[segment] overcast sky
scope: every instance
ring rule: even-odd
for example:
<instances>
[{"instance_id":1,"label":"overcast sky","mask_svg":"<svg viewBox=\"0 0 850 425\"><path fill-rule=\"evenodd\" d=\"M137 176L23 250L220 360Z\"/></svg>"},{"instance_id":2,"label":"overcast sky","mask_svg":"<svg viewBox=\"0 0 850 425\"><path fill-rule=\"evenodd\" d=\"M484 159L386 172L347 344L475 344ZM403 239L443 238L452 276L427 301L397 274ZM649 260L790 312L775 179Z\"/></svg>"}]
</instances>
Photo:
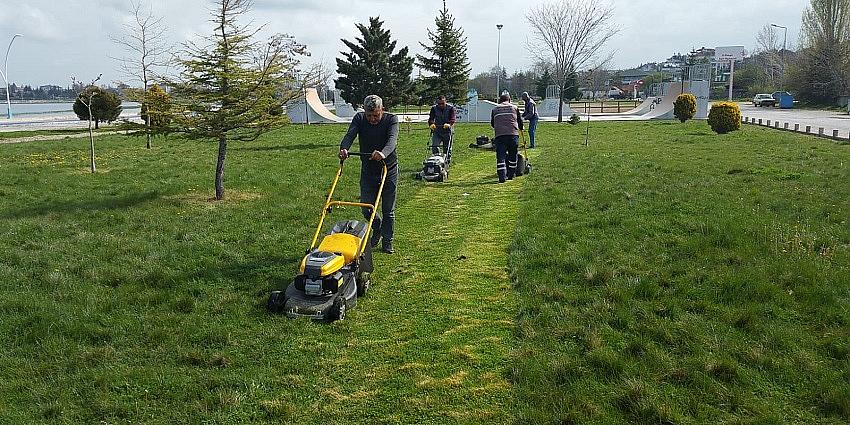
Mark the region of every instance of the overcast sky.
<instances>
[{"instance_id":1,"label":"overcast sky","mask_svg":"<svg viewBox=\"0 0 850 425\"><path fill-rule=\"evenodd\" d=\"M40 85L49 84L68 85L71 75L88 81L102 72L106 82L124 80L113 57L120 57L125 53L108 39L110 35L123 35L123 25L130 17L130 0L9 0L0 7L0 55L14 33L25 35L15 41L9 60L10 81L20 84ZM621 30L607 48L617 51L614 68L630 68L645 62L662 61L677 52L689 52L692 48L741 45L752 51L758 30L765 24L774 23L788 26L788 46L796 45L799 36L801 16L809 0L613 0L616 10L616 26ZM289 33L308 45L313 61L322 61L335 68L334 59L343 48L340 38L352 39L356 36L355 22L368 22L368 17L379 15L400 45L409 47L413 53L422 52L418 42L426 40L427 28L434 26L434 18L442 5L442 0L257 0L250 18L257 24L267 24L267 32ZM497 35L495 24L502 23L501 63L510 73L529 68L531 61L526 42L528 34L524 16L530 7L540 4L545 0L448 0L449 9L466 33L473 75L496 65ZM212 0L142 0L164 19L170 41L176 45L189 38L212 32L208 10Z\"/></svg>"}]
</instances>

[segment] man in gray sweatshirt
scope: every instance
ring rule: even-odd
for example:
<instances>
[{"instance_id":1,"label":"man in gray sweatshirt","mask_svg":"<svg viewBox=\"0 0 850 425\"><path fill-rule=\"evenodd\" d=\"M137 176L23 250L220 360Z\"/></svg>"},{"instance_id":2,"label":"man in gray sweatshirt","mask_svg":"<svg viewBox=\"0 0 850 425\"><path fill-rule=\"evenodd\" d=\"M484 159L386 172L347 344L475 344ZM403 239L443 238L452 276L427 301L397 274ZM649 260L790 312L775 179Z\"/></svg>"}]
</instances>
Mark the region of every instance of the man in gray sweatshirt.
<instances>
[{"instance_id":1,"label":"man in gray sweatshirt","mask_svg":"<svg viewBox=\"0 0 850 425\"><path fill-rule=\"evenodd\" d=\"M519 133L523 128L523 122L518 108L511 103L511 98L509 94L504 94L499 98L500 103L491 111L491 125L494 129L495 133L494 145L496 146L497 160L497 172L500 184L513 179L516 171Z\"/></svg>"},{"instance_id":2,"label":"man in gray sweatshirt","mask_svg":"<svg viewBox=\"0 0 850 425\"><path fill-rule=\"evenodd\" d=\"M537 109L536 104L527 92L522 92L522 99L525 103L524 114L523 112L522 118L529 122L528 132L530 143L529 148L536 148L536 131L539 119L539 115Z\"/></svg>"},{"instance_id":3,"label":"man in gray sweatshirt","mask_svg":"<svg viewBox=\"0 0 850 425\"><path fill-rule=\"evenodd\" d=\"M360 197L362 203L373 204L378 196L384 164L386 164L388 172L382 193L381 206L381 214L377 215L373 224L371 241L372 247L377 247L378 243L383 239L383 251L390 254L394 252L392 243L393 239L395 215L394 211L398 179L398 162L396 150L399 131L398 119L396 115L384 112L382 99L374 94L364 99L364 111L356 114L340 144L339 158L345 160L349 155L349 151L355 138L358 138L361 152L372 153L370 158L361 157ZM367 219L372 212L367 208L363 208L363 214Z\"/></svg>"}]
</instances>

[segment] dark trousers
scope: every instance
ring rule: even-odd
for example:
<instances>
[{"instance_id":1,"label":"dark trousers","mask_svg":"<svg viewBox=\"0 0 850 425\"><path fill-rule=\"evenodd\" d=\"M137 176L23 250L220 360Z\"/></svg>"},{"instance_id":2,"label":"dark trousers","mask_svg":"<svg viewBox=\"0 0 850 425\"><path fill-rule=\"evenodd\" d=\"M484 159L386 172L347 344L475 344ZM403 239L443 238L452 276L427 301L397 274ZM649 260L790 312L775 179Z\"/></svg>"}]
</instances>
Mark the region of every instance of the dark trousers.
<instances>
[{"instance_id":1,"label":"dark trousers","mask_svg":"<svg viewBox=\"0 0 850 425\"><path fill-rule=\"evenodd\" d=\"M393 239L395 215L394 211L395 207L398 178L398 167L396 163L395 165L389 167L380 203L381 213L376 216L372 226L373 232L381 234L385 245L391 243ZM375 202L381 182L382 167L379 167L377 162L370 161L364 162L361 168L360 189L361 202L371 204ZM371 211L367 208L362 208L363 215L367 220L371 215Z\"/></svg>"},{"instance_id":2,"label":"dark trousers","mask_svg":"<svg viewBox=\"0 0 850 425\"><path fill-rule=\"evenodd\" d=\"M513 179L517 165L517 160L518 142L519 136L515 135L496 136L494 143L495 143L497 160L497 172L500 182L504 182L506 179Z\"/></svg>"},{"instance_id":3,"label":"dark trousers","mask_svg":"<svg viewBox=\"0 0 850 425\"><path fill-rule=\"evenodd\" d=\"M442 142L443 148L443 153L447 152L448 146L449 141L451 137L451 132L443 133L437 131L432 132L431 145L431 150L433 155L440 155L440 145Z\"/></svg>"}]
</instances>

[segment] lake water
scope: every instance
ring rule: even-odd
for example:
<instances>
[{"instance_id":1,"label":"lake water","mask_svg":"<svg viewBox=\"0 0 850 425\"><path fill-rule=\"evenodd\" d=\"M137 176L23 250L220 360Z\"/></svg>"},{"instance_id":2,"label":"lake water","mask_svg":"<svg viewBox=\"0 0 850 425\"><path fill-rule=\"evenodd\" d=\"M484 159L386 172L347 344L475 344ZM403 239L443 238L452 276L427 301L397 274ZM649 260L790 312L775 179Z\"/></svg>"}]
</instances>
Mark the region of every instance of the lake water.
<instances>
[{"instance_id":1,"label":"lake water","mask_svg":"<svg viewBox=\"0 0 850 425\"><path fill-rule=\"evenodd\" d=\"M73 114L73 102L58 102L56 103L12 103L12 112L15 117L34 117L48 115L58 115ZM121 102L125 112L133 110L138 110L141 106L137 103L131 102ZM7 114L7 104L3 101L0 105L0 116L5 117Z\"/></svg>"}]
</instances>

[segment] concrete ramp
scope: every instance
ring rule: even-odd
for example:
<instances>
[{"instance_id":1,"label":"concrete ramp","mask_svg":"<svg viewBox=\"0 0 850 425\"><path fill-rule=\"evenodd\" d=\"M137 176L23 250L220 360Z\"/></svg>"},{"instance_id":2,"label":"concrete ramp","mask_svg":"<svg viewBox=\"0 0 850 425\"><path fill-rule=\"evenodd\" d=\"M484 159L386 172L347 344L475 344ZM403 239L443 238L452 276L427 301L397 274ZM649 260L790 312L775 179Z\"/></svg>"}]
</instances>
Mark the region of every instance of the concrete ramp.
<instances>
[{"instance_id":1,"label":"concrete ramp","mask_svg":"<svg viewBox=\"0 0 850 425\"><path fill-rule=\"evenodd\" d=\"M538 115L542 118L547 118L552 117L557 118L558 115L559 99L555 98L546 98L538 104ZM570 108L569 103L565 102L563 104L563 116L565 120L570 118L575 112Z\"/></svg>"},{"instance_id":2,"label":"concrete ramp","mask_svg":"<svg viewBox=\"0 0 850 425\"><path fill-rule=\"evenodd\" d=\"M347 121L334 114L324 105L318 95L316 88L308 88L304 90L305 96L287 104L287 114L291 122L299 124L307 123L311 124L318 123L343 123Z\"/></svg>"},{"instance_id":3,"label":"concrete ramp","mask_svg":"<svg viewBox=\"0 0 850 425\"><path fill-rule=\"evenodd\" d=\"M483 100L479 100L476 98L471 100L467 105L456 106L456 110L457 114L456 118L458 122L480 122L489 123L491 118L491 111L498 105L491 101Z\"/></svg>"},{"instance_id":4,"label":"concrete ramp","mask_svg":"<svg viewBox=\"0 0 850 425\"><path fill-rule=\"evenodd\" d=\"M665 83L663 90L664 95L653 99L649 99L633 110L625 113L615 114L591 114L591 119L599 121L664 120L674 120L674 102L681 93L691 93L697 98L697 112L694 119L706 119L708 115L709 85L708 81L685 82L684 87L681 82ZM588 116L582 113L583 118Z\"/></svg>"}]
</instances>

